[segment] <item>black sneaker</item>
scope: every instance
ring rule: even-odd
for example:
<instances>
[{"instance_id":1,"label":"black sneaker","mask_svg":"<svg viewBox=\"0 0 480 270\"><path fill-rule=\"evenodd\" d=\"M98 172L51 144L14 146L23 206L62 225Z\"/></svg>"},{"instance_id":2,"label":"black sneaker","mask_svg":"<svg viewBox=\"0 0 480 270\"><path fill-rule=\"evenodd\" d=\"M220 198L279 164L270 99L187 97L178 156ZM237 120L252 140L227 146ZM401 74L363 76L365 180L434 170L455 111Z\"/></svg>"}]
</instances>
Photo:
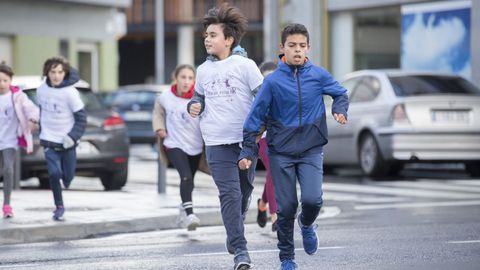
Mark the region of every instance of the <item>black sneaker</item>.
<instances>
[{"instance_id":1,"label":"black sneaker","mask_svg":"<svg viewBox=\"0 0 480 270\"><path fill-rule=\"evenodd\" d=\"M267 210L261 211L259 206L261 199L258 199L257 202L258 211L257 216L257 224L262 228L266 226L267 220Z\"/></svg>"},{"instance_id":2,"label":"black sneaker","mask_svg":"<svg viewBox=\"0 0 480 270\"><path fill-rule=\"evenodd\" d=\"M248 251L241 251L237 253L236 252L234 259L234 270L245 270L250 269L254 266L253 265L249 256Z\"/></svg>"},{"instance_id":3,"label":"black sneaker","mask_svg":"<svg viewBox=\"0 0 480 270\"><path fill-rule=\"evenodd\" d=\"M272 223L272 232L276 232L278 229L278 225L277 221L279 220L276 220L276 221Z\"/></svg>"}]
</instances>

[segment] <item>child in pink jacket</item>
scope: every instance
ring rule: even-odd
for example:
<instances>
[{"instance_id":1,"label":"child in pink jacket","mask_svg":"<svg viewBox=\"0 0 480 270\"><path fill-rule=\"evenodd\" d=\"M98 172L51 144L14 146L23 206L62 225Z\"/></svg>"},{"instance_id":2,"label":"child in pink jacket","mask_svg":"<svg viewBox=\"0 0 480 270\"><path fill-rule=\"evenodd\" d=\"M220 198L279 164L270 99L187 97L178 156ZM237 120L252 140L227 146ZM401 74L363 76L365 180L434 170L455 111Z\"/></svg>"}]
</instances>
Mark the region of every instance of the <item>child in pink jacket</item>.
<instances>
[{"instance_id":1,"label":"child in pink jacket","mask_svg":"<svg viewBox=\"0 0 480 270\"><path fill-rule=\"evenodd\" d=\"M39 114L39 109L19 88L11 85L13 73L11 68L3 62L0 65L0 163L0 168L3 168L3 186L4 200L2 209L4 218L9 218L13 217L12 207L10 205L10 199L14 178L15 153L18 146L25 148L27 153L31 153L33 149L32 131L36 130L38 126Z\"/></svg>"}]
</instances>

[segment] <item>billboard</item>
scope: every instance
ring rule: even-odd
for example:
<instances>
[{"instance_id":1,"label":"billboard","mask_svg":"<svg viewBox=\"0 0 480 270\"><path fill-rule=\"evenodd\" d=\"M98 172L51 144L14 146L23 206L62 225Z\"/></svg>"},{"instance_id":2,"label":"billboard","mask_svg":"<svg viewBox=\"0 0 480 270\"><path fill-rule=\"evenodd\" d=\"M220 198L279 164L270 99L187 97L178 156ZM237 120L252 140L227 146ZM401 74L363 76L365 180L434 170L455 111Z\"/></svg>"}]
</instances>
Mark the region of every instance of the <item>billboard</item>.
<instances>
[{"instance_id":1,"label":"billboard","mask_svg":"<svg viewBox=\"0 0 480 270\"><path fill-rule=\"evenodd\" d=\"M463 0L461 1L444 1L419 4L405 5L401 7L402 19L401 42L401 69L433 71L452 72L463 76L467 78L471 78L471 55L470 51L471 29L470 25L471 23L471 0Z\"/></svg>"}]
</instances>

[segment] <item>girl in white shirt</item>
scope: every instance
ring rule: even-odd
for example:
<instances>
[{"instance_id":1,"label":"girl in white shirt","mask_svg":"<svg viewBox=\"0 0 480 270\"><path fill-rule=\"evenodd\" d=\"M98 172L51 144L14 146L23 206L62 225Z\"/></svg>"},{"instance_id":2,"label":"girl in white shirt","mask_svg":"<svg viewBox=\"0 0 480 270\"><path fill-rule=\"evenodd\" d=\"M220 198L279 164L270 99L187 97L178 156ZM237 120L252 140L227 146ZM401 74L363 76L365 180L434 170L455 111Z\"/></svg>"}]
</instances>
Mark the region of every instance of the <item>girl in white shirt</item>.
<instances>
[{"instance_id":1,"label":"girl in white shirt","mask_svg":"<svg viewBox=\"0 0 480 270\"><path fill-rule=\"evenodd\" d=\"M189 65L179 65L174 72L175 78L175 83L171 86L171 90L163 92L157 99L154 110L152 123L155 133L162 139L165 152L168 159L177 170L180 176L180 194L182 202L182 207L185 212L180 214L186 216L185 222L188 230L194 230L200 225L200 220L193 212L192 194L194 186L194 177L198 167L203 147L198 118L194 118L189 115L186 108L194 93L195 73L194 68Z\"/></svg>"},{"instance_id":2,"label":"girl in white shirt","mask_svg":"<svg viewBox=\"0 0 480 270\"><path fill-rule=\"evenodd\" d=\"M4 219L13 217L13 210L10 204L11 193L13 188L15 160L16 149L20 146L25 149L27 153L33 152L32 132L38 128L39 109L33 103L19 88L11 85L13 73L12 69L4 63L0 63L0 168L2 168L3 180L3 188L4 198L2 210Z\"/></svg>"}]
</instances>

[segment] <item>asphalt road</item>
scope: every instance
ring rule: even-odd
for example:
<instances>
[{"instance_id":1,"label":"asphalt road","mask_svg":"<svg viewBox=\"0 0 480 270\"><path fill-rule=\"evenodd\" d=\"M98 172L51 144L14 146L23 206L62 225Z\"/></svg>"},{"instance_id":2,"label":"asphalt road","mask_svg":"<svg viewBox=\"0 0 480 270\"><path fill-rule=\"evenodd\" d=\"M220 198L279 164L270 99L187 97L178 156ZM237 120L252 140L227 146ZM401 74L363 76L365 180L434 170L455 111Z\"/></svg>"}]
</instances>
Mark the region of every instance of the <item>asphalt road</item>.
<instances>
[{"instance_id":1,"label":"asphalt road","mask_svg":"<svg viewBox=\"0 0 480 270\"><path fill-rule=\"evenodd\" d=\"M306 255L302 249L301 238L297 227L295 238L297 261L301 269L480 269L480 179L472 179L459 169L414 169L403 171L399 178L376 181L361 177L356 170L343 170L337 175L326 175L325 180L325 206L339 209L338 213L330 217L317 220L320 243L319 252L313 256ZM144 233L113 235L92 239L34 244L0 246L0 269L198 269L233 269L232 256L227 254L224 249L225 233L223 227L200 227L197 231L173 230ZM256 269L278 269L278 252L276 248L276 235L270 232L270 225L262 229L255 224L247 224L246 229L252 259ZM151 188L155 183L155 179L146 181L139 178L130 183L133 189ZM154 166L153 162L138 162L144 166Z\"/></svg>"}]
</instances>

